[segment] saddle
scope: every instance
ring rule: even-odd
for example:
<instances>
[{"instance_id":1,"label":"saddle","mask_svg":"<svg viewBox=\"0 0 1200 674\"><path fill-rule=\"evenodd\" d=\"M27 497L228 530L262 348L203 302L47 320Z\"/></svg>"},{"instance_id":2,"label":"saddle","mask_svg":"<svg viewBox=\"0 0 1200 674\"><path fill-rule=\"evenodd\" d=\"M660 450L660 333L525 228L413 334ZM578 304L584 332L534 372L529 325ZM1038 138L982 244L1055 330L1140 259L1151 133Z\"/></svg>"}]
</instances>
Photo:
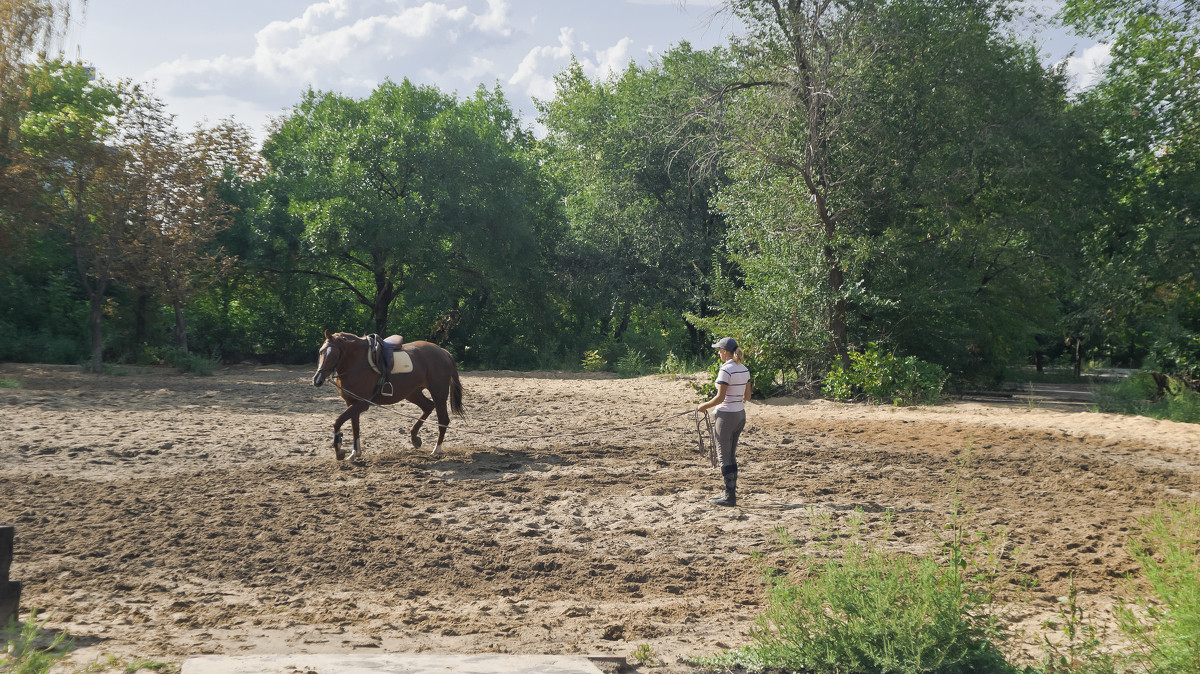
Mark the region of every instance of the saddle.
<instances>
[{"instance_id":1,"label":"saddle","mask_svg":"<svg viewBox=\"0 0 1200 674\"><path fill-rule=\"evenodd\" d=\"M403 340L400 335L393 335L386 338L381 338L376 334L371 334L366 337L368 341L367 358L371 369L385 379L388 374L407 373L412 372L413 365L409 354L402 349Z\"/></svg>"}]
</instances>

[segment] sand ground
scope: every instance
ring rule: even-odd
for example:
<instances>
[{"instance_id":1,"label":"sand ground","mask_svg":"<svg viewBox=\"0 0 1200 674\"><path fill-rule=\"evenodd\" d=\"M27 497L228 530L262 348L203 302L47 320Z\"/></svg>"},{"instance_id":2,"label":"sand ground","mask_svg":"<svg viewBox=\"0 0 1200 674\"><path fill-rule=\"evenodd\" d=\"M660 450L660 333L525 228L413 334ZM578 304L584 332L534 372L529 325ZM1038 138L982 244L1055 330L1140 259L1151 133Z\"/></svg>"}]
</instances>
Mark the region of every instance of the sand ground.
<instances>
[{"instance_id":1,"label":"sand ground","mask_svg":"<svg viewBox=\"0 0 1200 674\"><path fill-rule=\"evenodd\" d=\"M751 403L741 447L740 507L716 508L707 499L719 491L720 478L698 446L691 410L697 397L687 378L500 372L464 372L468 418L452 422L443 458L428 455L436 429L424 428L425 449L413 450L407 438L416 407L378 408L363 416L364 461L336 463L330 443L332 421L344 406L332 388L311 386L311 368L238 366L197 378L157 369L96 376L65 366L0 364L0 377L21 383L0 391L0 523L17 527L12 577L25 582L22 609L38 608L50 628L74 639L73 666L106 659L180 662L192 654L384 652L629 654L643 646L677 671L689 669L679 659L745 644L765 601L761 569L787 559L775 544L781 530L810 551L814 520L845 526L860 510L869 536L891 531L886 545L915 552L929 551L946 519L950 492L958 485L974 531L1007 532L1006 559L1038 583L1030 592L1007 587L1008 615L1033 652L1041 620L1054 614L1072 576L1087 609L1099 617L1122 590L1122 577L1137 568L1124 549L1137 521L1165 500L1200 498L1200 426L1094 413L1070 397L981 398L929 407L897 408L783 398Z\"/></svg>"}]
</instances>

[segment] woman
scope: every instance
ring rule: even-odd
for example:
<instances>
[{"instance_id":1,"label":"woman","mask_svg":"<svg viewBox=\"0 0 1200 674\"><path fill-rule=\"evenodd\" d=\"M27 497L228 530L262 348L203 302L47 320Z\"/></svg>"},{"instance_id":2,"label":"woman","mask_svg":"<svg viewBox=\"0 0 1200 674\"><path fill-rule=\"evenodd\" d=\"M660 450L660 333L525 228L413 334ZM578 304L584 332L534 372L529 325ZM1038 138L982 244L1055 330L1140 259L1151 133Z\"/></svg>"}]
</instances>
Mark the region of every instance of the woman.
<instances>
[{"instance_id":1,"label":"woman","mask_svg":"<svg viewBox=\"0 0 1200 674\"><path fill-rule=\"evenodd\" d=\"M716 393L712 399L699 405L696 410L702 413L715 406L715 433L719 447L720 462L725 489L724 495L710 499L717 505L736 506L737 473L738 469L735 454L737 443L746 421L744 402L750 395L750 372L743 364L743 353L733 338L725 336L712 345L723 363L716 378Z\"/></svg>"}]
</instances>

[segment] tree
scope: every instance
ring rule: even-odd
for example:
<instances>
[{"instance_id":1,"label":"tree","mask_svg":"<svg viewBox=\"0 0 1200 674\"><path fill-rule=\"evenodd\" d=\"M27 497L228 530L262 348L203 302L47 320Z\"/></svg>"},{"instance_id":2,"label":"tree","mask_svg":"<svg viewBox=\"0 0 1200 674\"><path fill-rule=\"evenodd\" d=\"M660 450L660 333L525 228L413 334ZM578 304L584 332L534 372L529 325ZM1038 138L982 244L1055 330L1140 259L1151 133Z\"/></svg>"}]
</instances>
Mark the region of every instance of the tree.
<instances>
[{"instance_id":1,"label":"tree","mask_svg":"<svg viewBox=\"0 0 1200 674\"><path fill-rule=\"evenodd\" d=\"M153 296L173 307L175 345L184 352L189 351L184 307L195 291L213 280L228 264L216 242L219 232L229 224L230 211L219 195L220 181L260 178L264 168L254 158L249 131L228 119L212 129L198 128L188 137L179 132L161 100L145 96L124 115L123 133L115 141L124 151L126 188L133 197L127 218L137 226L136 246L126 257L125 279Z\"/></svg>"},{"instance_id":2,"label":"tree","mask_svg":"<svg viewBox=\"0 0 1200 674\"><path fill-rule=\"evenodd\" d=\"M1060 241L1061 205L1051 200L1045 184L1068 182L1070 160L1062 77L1042 70L1035 52L1005 32L1011 14L1005 1L974 0L953 5L923 0L896 0L884 3L737 0L727 3L749 29L733 46L741 70L739 78L713 84L707 107L698 110L720 131L736 179L719 200L735 225L732 257L753 274L723 308L743 316L760 311L746 326L758 338L791 341L791 363L820 373L820 363L835 357L848 367L848 352L854 342L882 341L965 372L973 359L1002 363L1050 318L1051 300L1044 264L1050 246Z\"/></svg>"},{"instance_id":3,"label":"tree","mask_svg":"<svg viewBox=\"0 0 1200 674\"><path fill-rule=\"evenodd\" d=\"M103 348L102 324L107 290L118 275L126 251L133 238L131 224L126 217L132 194L121 187L123 166L118 148L105 144L116 135L118 115L129 109L137 91L122 83L112 84L96 77L89 68L61 61L46 62L30 74L29 112L23 118L20 132L24 150L47 189L40 192L54 224L61 230L74 256L78 277L89 303L89 329L92 345L92 371L101 372Z\"/></svg>"},{"instance_id":4,"label":"tree","mask_svg":"<svg viewBox=\"0 0 1200 674\"><path fill-rule=\"evenodd\" d=\"M685 311L706 314L708 297L703 287L711 270L712 251L726 231L723 220L709 205L722 176L721 171L701 169L708 146L695 140L702 135L685 122L689 101L703 93L694 83L726 65L723 51L697 52L684 42L647 68L631 63L625 71L605 81L590 81L576 62L558 75L556 97L539 104L540 120L547 127L551 166L563 191L568 230L558 245L557 275L563 280L578 321L599 320L601 332L621 342L635 310L662 307L677 317ZM693 350L702 345L695 334L690 345Z\"/></svg>"},{"instance_id":5,"label":"tree","mask_svg":"<svg viewBox=\"0 0 1200 674\"><path fill-rule=\"evenodd\" d=\"M520 127L502 93L481 88L464 103L431 87L404 82L384 82L367 99L357 100L337 94L309 91L265 144L264 154L273 169L263 213L285 213L298 227L290 238L295 266L276 270L313 275L328 280L369 308L374 330L385 335L392 305L406 293L415 307L432 310L427 330L447 332L462 320L461 302L474 292L476 302L486 302L496 279L528 274L536 266L538 250L533 235L537 204L535 166L527 149L533 138Z\"/></svg>"},{"instance_id":6,"label":"tree","mask_svg":"<svg viewBox=\"0 0 1200 674\"><path fill-rule=\"evenodd\" d=\"M68 0L0 0L0 251L0 255L15 256L37 216L35 195L38 191L38 177L24 158L16 134L28 103L25 84L27 68L35 58L44 58L54 49L69 25L71 4Z\"/></svg>"},{"instance_id":7,"label":"tree","mask_svg":"<svg viewBox=\"0 0 1200 674\"><path fill-rule=\"evenodd\" d=\"M1085 246L1089 270L1072 320L1089 327L1109 343L1147 356L1147 367L1162 374L1179 376L1194 388L1200 388L1200 264L1200 227L1196 226L1200 203L1200 7L1183 0L1067 0L1063 17L1076 28L1110 42L1112 58L1100 83L1080 96L1077 109L1101 130L1112 159L1101 168L1110 195Z\"/></svg>"}]
</instances>

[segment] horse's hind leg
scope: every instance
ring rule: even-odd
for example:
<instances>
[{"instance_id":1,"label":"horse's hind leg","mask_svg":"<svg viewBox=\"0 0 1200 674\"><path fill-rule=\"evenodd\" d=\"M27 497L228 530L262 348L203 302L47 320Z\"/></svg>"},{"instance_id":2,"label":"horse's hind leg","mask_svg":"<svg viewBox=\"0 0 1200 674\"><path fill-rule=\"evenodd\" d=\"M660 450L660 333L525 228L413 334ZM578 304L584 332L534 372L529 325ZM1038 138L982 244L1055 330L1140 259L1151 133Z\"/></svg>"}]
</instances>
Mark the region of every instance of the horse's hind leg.
<instances>
[{"instance_id":1,"label":"horse's hind leg","mask_svg":"<svg viewBox=\"0 0 1200 674\"><path fill-rule=\"evenodd\" d=\"M450 420L444 400L437 405L437 416L439 424L438 431L438 437L437 444L432 453L435 456L439 456L443 453L442 446L443 440Z\"/></svg>"},{"instance_id":2,"label":"horse's hind leg","mask_svg":"<svg viewBox=\"0 0 1200 674\"><path fill-rule=\"evenodd\" d=\"M415 423L411 429L410 434L412 444L415 449L419 449L422 445L422 441L418 434L419 431L425 421L435 408L434 403L425 396L422 390L418 389L408 396L406 399L419 407L422 411L422 415Z\"/></svg>"},{"instance_id":3,"label":"horse's hind leg","mask_svg":"<svg viewBox=\"0 0 1200 674\"><path fill-rule=\"evenodd\" d=\"M439 396L434 394L434 403L436 407L438 420L439 424L438 429L438 437L437 444L432 453L433 456L439 456L443 454L442 445L444 437L450 421L447 405L446 394Z\"/></svg>"}]
</instances>

